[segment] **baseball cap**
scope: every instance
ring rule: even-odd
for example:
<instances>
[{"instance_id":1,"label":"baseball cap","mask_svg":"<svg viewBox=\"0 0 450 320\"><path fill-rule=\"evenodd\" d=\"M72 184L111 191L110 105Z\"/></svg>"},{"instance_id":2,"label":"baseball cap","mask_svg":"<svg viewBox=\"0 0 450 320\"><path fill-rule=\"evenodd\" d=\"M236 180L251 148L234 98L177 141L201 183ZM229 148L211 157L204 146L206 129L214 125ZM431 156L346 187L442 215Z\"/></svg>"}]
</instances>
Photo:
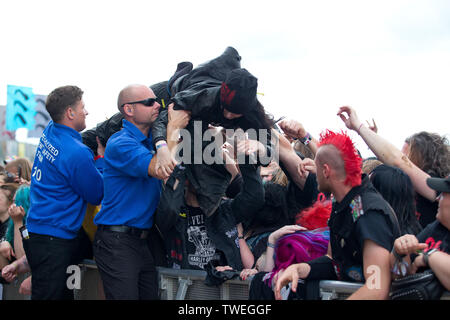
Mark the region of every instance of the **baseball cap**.
<instances>
[{"instance_id":1,"label":"baseball cap","mask_svg":"<svg viewBox=\"0 0 450 320\"><path fill-rule=\"evenodd\" d=\"M435 190L439 192L443 192L450 193L450 175L445 178L429 178L426 180L427 184L430 188Z\"/></svg>"}]
</instances>

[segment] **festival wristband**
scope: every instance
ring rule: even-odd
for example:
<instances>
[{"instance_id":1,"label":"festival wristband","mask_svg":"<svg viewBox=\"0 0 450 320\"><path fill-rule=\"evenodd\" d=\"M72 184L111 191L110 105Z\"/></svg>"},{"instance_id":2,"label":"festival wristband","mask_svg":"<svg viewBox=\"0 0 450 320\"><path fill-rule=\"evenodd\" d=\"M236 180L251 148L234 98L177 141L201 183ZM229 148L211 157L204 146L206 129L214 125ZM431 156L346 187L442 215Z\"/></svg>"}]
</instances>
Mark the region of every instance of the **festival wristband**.
<instances>
[{"instance_id":1,"label":"festival wristband","mask_svg":"<svg viewBox=\"0 0 450 320\"><path fill-rule=\"evenodd\" d=\"M360 130L363 125L363 123L361 123L357 131L358 134L360 134Z\"/></svg>"},{"instance_id":2,"label":"festival wristband","mask_svg":"<svg viewBox=\"0 0 450 320\"><path fill-rule=\"evenodd\" d=\"M305 137L299 139L303 144L307 146L311 141L312 139L311 135L308 132Z\"/></svg>"},{"instance_id":3,"label":"festival wristband","mask_svg":"<svg viewBox=\"0 0 450 320\"><path fill-rule=\"evenodd\" d=\"M402 260L406 255L403 254L403 255L398 254L395 249L394 247L393 247L391 252L394 256L396 259L397 260Z\"/></svg>"},{"instance_id":4,"label":"festival wristband","mask_svg":"<svg viewBox=\"0 0 450 320\"><path fill-rule=\"evenodd\" d=\"M167 143L162 143L158 145L156 145L156 150L157 150L165 146L167 146Z\"/></svg>"},{"instance_id":5,"label":"festival wristband","mask_svg":"<svg viewBox=\"0 0 450 320\"><path fill-rule=\"evenodd\" d=\"M96 155L98 156L94 157L94 161L95 161L101 158L105 158L104 157L103 155Z\"/></svg>"}]
</instances>

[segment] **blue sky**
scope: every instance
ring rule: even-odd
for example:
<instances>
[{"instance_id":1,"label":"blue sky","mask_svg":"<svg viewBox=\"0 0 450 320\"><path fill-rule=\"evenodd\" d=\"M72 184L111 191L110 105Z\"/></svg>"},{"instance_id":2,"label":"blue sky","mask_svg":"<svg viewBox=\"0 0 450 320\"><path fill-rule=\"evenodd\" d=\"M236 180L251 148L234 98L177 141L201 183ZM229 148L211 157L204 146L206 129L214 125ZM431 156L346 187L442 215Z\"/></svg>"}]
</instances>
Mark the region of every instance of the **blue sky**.
<instances>
[{"instance_id":1,"label":"blue sky","mask_svg":"<svg viewBox=\"0 0 450 320\"><path fill-rule=\"evenodd\" d=\"M88 112L88 128L116 113L116 97L121 88L131 83L151 84L170 78L178 62L188 60L197 65L221 54L227 46L234 46L242 57L242 65L259 78L260 100L275 117L285 116L299 120L315 136L326 128L337 130L345 128L336 113L341 104L354 106L362 119L376 118L380 134L400 148L404 139L413 133L423 130L449 135L450 94L450 1L441 0L319 1L161 1L157 4L152 1L1 1L0 31L2 46L0 53L0 104L6 104L6 84L29 86L38 94L46 94L60 85L76 84L86 92L84 98ZM371 154L358 137L351 135L365 157Z\"/></svg>"}]
</instances>

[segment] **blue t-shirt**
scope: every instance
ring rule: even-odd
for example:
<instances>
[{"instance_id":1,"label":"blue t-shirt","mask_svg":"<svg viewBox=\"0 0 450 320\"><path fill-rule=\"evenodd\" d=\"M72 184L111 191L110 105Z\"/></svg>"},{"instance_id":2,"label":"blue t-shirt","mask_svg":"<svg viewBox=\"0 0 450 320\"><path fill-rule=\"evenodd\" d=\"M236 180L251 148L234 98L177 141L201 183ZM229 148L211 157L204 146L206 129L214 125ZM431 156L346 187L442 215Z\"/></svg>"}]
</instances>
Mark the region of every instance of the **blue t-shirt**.
<instances>
[{"instance_id":1,"label":"blue t-shirt","mask_svg":"<svg viewBox=\"0 0 450 320\"><path fill-rule=\"evenodd\" d=\"M161 181L148 175L148 168L154 153L151 132L147 138L133 123L123 119L123 129L110 137L105 152L105 160L103 172L104 182L104 197L101 209L94 218L95 225L124 225L144 229L149 229L153 224L153 215L159 203L161 188Z\"/></svg>"},{"instance_id":2,"label":"blue t-shirt","mask_svg":"<svg viewBox=\"0 0 450 320\"><path fill-rule=\"evenodd\" d=\"M27 227L30 232L58 237L66 239L71 239L75 238L80 228L85 215L87 202L97 206L103 198L103 180L101 174L96 168L92 151L82 143L81 135L70 127L50 121L43 133L37 148L32 170L30 193L30 208L27 220Z\"/></svg>"}]
</instances>

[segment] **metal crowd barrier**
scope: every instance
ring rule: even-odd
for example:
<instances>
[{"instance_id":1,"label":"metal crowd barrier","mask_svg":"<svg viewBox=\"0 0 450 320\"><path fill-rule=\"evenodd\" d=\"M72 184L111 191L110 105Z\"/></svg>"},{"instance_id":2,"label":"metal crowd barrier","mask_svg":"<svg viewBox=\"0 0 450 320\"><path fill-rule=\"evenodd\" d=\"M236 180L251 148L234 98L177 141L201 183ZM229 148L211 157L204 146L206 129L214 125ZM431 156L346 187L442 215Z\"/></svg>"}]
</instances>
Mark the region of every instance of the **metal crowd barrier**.
<instances>
[{"instance_id":1,"label":"metal crowd barrier","mask_svg":"<svg viewBox=\"0 0 450 320\"><path fill-rule=\"evenodd\" d=\"M320 281L320 295L322 300L342 300L347 298L353 293L360 288L363 284L359 283L355 283L339 281L331 281L325 280L327 281ZM442 295L441 300L450 300L450 292L447 291Z\"/></svg>"},{"instance_id":2,"label":"metal crowd barrier","mask_svg":"<svg viewBox=\"0 0 450 320\"><path fill-rule=\"evenodd\" d=\"M248 296L250 280L242 280L238 278L225 281L221 286L208 286L204 284L206 273L205 271L197 270L182 270L158 267L159 286L162 300L248 300Z\"/></svg>"},{"instance_id":3,"label":"metal crowd barrier","mask_svg":"<svg viewBox=\"0 0 450 320\"><path fill-rule=\"evenodd\" d=\"M248 295L250 286L251 278L244 281L239 278L226 281L221 286L206 286L204 282L206 275L206 271L183 269L176 269L157 267L160 296L161 300L248 300ZM103 289L95 261L91 260L85 260L80 264L81 272L81 282L80 289L74 289L74 296L76 300L99 300L104 299ZM322 300L342 300L348 297L363 285L360 283L355 283L339 281L327 281L320 281L320 296ZM27 300L31 297L18 294L20 283L29 275L21 275L19 279L10 284L3 285L3 289L0 296L4 300ZM450 300L450 292L446 291L440 300Z\"/></svg>"},{"instance_id":4,"label":"metal crowd barrier","mask_svg":"<svg viewBox=\"0 0 450 320\"><path fill-rule=\"evenodd\" d=\"M248 293L250 280L231 279L225 282L220 286L207 286L203 283L206 276L206 271L184 269L180 270L168 268L157 267L160 296L161 300L248 300ZM94 260L85 260L80 264L81 270L81 284L79 290L75 289L75 300L97 300L104 299L104 296L99 274L96 266Z\"/></svg>"},{"instance_id":5,"label":"metal crowd barrier","mask_svg":"<svg viewBox=\"0 0 450 320\"><path fill-rule=\"evenodd\" d=\"M200 270L176 269L157 267L160 293L161 300L248 300L248 296L250 285L251 277L244 281L239 278L226 281L221 286L215 287L207 286L203 283L206 276L206 272ZM363 285L360 283L355 283L339 281L331 281L325 280L320 282L320 296L322 300L342 300L347 298ZM82 291L93 291L89 293L82 294L78 297L92 297L96 295L98 291L97 287L93 288L92 282L99 281L99 278L94 261L88 260L82 266L82 284ZM444 300L450 300L450 292L446 291L441 299ZM91 285L86 282L87 278Z\"/></svg>"},{"instance_id":6,"label":"metal crowd barrier","mask_svg":"<svg viewBox=\"0 0 450 320\"><path fill-rule=\"evenodd\" d=\"M1 300L30 300L32 296L28 295L23 295L19 293L19 289L22 282L24 280L31 274L27 273L25 274L19 275L15 280L8 284L2 284Z\"/></svg>"}]
</instances>

